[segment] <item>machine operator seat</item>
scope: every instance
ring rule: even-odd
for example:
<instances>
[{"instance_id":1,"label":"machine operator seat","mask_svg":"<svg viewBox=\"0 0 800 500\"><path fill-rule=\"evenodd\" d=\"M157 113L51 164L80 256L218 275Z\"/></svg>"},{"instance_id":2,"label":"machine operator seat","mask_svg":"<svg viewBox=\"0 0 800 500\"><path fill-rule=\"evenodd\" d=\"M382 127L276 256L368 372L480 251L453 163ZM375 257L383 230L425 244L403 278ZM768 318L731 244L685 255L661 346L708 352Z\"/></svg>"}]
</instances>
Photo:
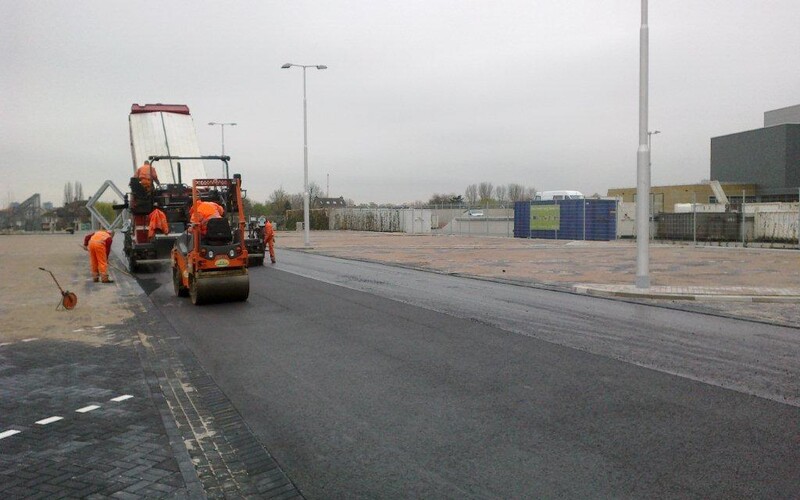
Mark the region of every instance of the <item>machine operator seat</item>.
<instances>
[{"instance_id":1,"label":"machine operator seat","mask_svg":"<svg viewBox=\"0 0 800 500\"><path fill-rule=\"evenodd\" d=\"M223 217L208 220L206 233L202 240L208 245L215 246L227 245L231 243L232 239L232 232L230 224L227 218Z\"/></svg>"}]
</instances>

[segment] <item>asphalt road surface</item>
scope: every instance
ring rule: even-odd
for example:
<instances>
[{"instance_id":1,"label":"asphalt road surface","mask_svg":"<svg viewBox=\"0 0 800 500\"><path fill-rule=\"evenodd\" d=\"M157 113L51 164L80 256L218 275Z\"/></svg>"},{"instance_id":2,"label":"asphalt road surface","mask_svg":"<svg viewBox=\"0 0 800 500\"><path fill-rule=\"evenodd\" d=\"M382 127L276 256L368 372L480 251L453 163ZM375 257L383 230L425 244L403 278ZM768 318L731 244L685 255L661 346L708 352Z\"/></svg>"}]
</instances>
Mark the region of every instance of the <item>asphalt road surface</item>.
<instances>
[{"instance_id":1,"label":"asphalt road surface","mask_svg":"<svg viewBox=\"0 0 800 500\"><path fill-rule=\"evenodd\" d=\"M545 497L744 497L787 498L800 496L800 411L798 330L608 300L282 251L278 266L251 269L251 294L248 302L197 307L173 295L168 274L143 275L140 282L285 471L308 498L370 497L482 498Z\"/></svg>"}]
</instances>

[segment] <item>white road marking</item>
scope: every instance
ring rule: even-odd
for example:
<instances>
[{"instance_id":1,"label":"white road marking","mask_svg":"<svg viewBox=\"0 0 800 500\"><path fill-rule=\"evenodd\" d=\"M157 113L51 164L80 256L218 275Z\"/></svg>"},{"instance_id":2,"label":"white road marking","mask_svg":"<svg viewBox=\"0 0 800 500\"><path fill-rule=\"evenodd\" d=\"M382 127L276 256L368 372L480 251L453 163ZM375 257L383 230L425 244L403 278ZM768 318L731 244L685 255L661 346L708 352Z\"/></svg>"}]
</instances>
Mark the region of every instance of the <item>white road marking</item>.
<instances>
[{"instance_id":1,"label":"white road marking","mask_svg":"<svg viewBox=\"0 0 800 500\"><path fill-rule=\"evenodd\" d=\"M76 412L80 413L84 413L100 408L100 406L98 405L90 405L76 410Z\"/></svg>"},{"instance_id":2,"label":"white road marking","mask_svg":"<svg viewBox=\"0 0 800 500\"><path fill-rule=\"evenodd\" d=\"M22 342L29 342L34 341L39 339L37 338L28 338L26 339L22 339Z\"/></svg>"},{"instance_id":3,"label":"white road marking","mask_svg":"<svg viewBox=\"0 0 800 500\"><path fill-rule=\"evenodd\" d=\"M135 396L129 395L123 395L115 398L112 398L111 401L120 402L134 397Z\"/></svg>"},{"instance_id":4,"label":"white road marking","mask_svg":"<svg viewBox=\"0 0 800 500\"><path fill-rule=\"evenodd\" d=\"M12 343L10 342L6 342L4 343L0 343L0 347L6 346L8 345L12 345Z\"/></svg>"},{"instance_id":5,"label":"white road marking","mask_svg":"<svg viewBox=\"0 0 800 500\"><path fill-rule=\"evenodd\" d=\"M83 332L85 330L81 328L82 329L79 329L73 330L73 333Z\"/></svg>"},{"instance_id":6,"label":"white road marking","mask_svg":"<svg viewBox=\"0 0 800 500\"><path fill-rule=\"evenodd\" d=\"M58 416L54 416L36 422L34 423L41 425L46 425L63 419L63 417Z\"/></svg>"},{"instance_id":7,"label":"white road marking","mask_svg":"<svg viewBox=\"0 0 800 500\"><path fill-rule=\"evenodd\" d=\"M104 324L99 326L94 326L93 329L101 329L105 328Z\"/></svg>"},{"instance_id":8,"label":"white road marking","mask_svg":"<svg viewBox=\"0 0 800 500\"><path fill-rule=\"evenodd\" d=\"M9 430L0 433L0 439L3 439L19 433L21 433L21 431L17 430Z\"/></svg>"}]
</instances>

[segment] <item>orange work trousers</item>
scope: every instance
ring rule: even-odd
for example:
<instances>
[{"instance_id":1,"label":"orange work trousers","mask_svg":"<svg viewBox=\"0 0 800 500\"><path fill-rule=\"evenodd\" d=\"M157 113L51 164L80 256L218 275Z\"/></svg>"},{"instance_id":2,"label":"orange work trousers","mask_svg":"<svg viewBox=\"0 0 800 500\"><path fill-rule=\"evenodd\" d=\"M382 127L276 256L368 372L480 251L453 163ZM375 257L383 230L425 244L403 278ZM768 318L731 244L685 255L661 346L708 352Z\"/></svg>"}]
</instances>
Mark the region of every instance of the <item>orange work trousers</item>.
<instances>
[{"instance_id":1,"label":"orange work trousers","mask_svg":"<svg viewBox=\"0 0 800 500\"><path fill-rule=\"evenodd\" d=\"M268 249L272 264L276 262L274 247L274 238L268 238L267 241Z\"/></svg>"},{"instance_id":2,"label":"orange work trousers","mask_svg":"<svg viewBox=\"0 0 800 500\"><path fill-rule=\"evenodd\" d=\"M90 260L90 265L93 278L97 278L99 276L106 280L108 276L107 271L107 263L106 246L104 242L95 242L89 241L88 248Z\"/></svg>"}]
</instances>

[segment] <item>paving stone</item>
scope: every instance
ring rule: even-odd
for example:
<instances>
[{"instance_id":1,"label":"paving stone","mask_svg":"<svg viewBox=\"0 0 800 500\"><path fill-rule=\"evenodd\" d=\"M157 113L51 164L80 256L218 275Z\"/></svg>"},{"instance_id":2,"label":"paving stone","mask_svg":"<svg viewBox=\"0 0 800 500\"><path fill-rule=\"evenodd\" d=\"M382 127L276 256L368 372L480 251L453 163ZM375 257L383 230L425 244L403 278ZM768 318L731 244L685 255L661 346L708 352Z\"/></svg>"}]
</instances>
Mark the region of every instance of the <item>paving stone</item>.
<instances>
[{"instance_id":1,"label":"paving stone","mask_svg":"<svg viewBox=\"0 0 800 500\"><path fill-rule=\"evenodd\" d=\"M286 484L291 484L241 419L237 411L178 336L132 280L121 277L114 286L120 295L106 304L111 317L130 317L121 324L107 325L97 343L43 337L38 341L4 346L0 356L0 417L3 429L14 428L24 432L3 440L0 450L0 499L28 496L102 498L128 498L162 496L173 498L202 498L204 486L213 496L238 498L257 495L262 467L283 477ZM63 416L62 420L44 426L33 423L50 416ZM109 399L125 394L135 396L129 400L113 402ZM93 403L100 407L85 413L74 412ZM75 290L92 299L93 290L88 287ZM76 276L85 274L83 258ZM138 332L146 332L148 341L143 343ZM253 462L259 469L247 470ZM195 435L208 436L197 441ZM185 442L194 445L187 451Z\"/></svg>"}]
</instances>

